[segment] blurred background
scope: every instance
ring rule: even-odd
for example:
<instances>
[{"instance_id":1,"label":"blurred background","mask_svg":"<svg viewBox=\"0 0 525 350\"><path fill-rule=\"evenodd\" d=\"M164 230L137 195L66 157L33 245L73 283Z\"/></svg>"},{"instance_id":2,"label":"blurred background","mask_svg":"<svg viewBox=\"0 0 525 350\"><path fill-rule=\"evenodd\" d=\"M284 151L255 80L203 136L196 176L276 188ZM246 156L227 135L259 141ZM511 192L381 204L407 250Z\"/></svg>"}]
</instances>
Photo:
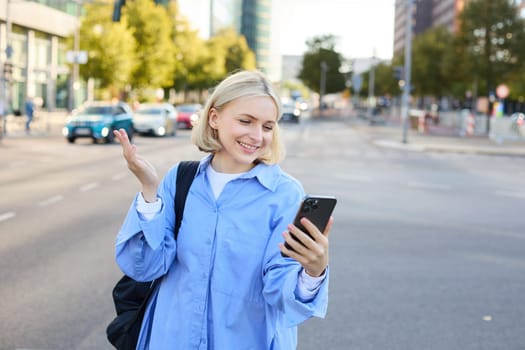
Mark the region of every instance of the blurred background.
<instances>
[{"instance_id":1,"label":"blurred background","mask_svg":"<svg viewBox=\"0 0 525 350\"><path fill-rule=\"evenodd\" d=\"M105 337L105 327L115 315L110 292L121 274L114 259L114 240L139 184L126 167L119 144L111 137L114 128L125 128L142 155L164 175L179 160L198 159L204 155L190 143L191 131L212 86L237 69L259 69L268 75L282 98L281 128L288 154L282 168L300 180L308 193L336 195L338 199L330 249L330 304L326 320L311 319L299 328L299 349L525 350L525 254L524 204L525 150L525 0L139 0L0 0L0 274L0 349L70 350L112 349Z\"/></svg>"},{"instance_id":2,"label":"blurred background","mask_svg":"<svg viewBox=\"0 0 525 350\"><path fill-rule=\"evenodd\" d=\"M365 117L386 110L405 118L423 113L434 122L438 122L437 114L443 112L442 124L453 126L466 122L455 114L453 118L447 115L448 111L468 110L478 117L476 133L488 133L491 127L488 118L507 116L524 111L525 85L524 2L520 0L449 0L445 1L423 0L331 0L327 1L299 0L272 1L268 0L131 1L79 0L0 0L1 115L24 115L24 101L31 97L37 109L49 112L72 111L87 101L118 99L129 103L163 101L175 104L204 102L209 88L236 69L258 69L266 73L276 85L284 98L305 101L313 108L350 106L366 111Z\"/></svg>"}]
</instances>

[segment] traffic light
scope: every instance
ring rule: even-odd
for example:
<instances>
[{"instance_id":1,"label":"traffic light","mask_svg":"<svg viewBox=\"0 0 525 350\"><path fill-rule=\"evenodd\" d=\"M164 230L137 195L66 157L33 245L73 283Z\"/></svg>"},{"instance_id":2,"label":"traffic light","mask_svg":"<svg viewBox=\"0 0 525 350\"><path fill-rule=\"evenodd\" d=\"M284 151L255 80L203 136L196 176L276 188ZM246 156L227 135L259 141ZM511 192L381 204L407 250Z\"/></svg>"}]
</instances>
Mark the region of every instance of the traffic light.
<instances>
[{"instance_id":1,"label":"traffic light","mask_svg":"<svg viewBox=\"0 0 525 350\"><path fill-rule=\"evenodd\" d=\"M126 0L115 0L114 5L114 9L112 19L113 22L119 22L120 20L121 14L121 10L124 5L125 7Z\"/></svg>"},{"instance_id":2,"label":"traffic light","mask_svg":"<svg viewBox=\"0 0 525 350\"><path fill-rule=\"evenodd\" d=\"M400 66L395 66L393 69L394 73L394 77L399 81L400 80L404 80L404 67Z\"/></svg>"}]
</instances>

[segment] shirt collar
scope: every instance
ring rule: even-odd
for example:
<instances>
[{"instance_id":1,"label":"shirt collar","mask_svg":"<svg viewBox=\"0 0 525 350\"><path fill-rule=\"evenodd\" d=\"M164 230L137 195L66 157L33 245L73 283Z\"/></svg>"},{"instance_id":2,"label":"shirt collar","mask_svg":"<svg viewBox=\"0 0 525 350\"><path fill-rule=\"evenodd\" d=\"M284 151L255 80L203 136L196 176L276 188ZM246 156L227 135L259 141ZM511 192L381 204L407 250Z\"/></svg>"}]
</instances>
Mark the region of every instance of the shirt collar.
<instances>
[{"instance_id":1,"label":"shirt collar","mask_svg":"<svg viewBox=\"0 0 525 350\"><path fill-rule=\"evenodd\" d=\"M270 191L274 192L277 186L278 180L281 173L281 169L279 165L270 165L263 163L259 163L253 168L249 171L238 178L243 179L256 178L262 186L266 187ZM202 159L201 160L198 168L197 173L205 172L205 170L210 164L212 157L211 153Z\"/></svg>"}]
</instances>

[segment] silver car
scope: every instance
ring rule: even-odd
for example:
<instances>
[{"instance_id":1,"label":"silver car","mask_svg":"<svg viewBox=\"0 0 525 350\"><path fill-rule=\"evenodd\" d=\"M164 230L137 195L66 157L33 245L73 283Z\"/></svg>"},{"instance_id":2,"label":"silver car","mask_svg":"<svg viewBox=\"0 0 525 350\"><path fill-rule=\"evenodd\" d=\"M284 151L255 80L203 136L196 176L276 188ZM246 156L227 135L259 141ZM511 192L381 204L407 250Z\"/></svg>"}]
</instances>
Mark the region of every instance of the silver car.
<instances>
[{"instance_id":1,"label":"silver car","mask_svg":"<svg viewBox=\"0 0 525 350\"><path fill-rule=\"evenodd\" d=\"M174 106L168 103L149 103L147 104L142 104L133 112L133 123L135 132L142 134L151 134L155 136L164 136L169 135L174 136L176 132L177 111Z\"/></svg>"}]
</instances>

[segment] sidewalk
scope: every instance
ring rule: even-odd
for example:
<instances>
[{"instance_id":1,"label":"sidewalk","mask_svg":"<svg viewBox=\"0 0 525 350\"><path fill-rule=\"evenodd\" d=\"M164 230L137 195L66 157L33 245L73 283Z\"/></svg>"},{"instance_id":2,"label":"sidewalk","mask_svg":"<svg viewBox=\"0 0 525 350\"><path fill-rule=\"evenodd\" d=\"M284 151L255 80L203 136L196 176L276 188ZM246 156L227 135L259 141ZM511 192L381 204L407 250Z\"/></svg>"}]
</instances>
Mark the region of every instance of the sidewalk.
<instances>
[{"instance_id":1,"label":"sidewalk","mask_svg":"<svg viewBox=\"0 0 525 350\"><path fill-rule=\"evenodd\" d=\"M417 132L419 131L411 129L409 124L406 136L406 143L403 142L403 128L399 117L385 115L381 123L377 123L371 124L370 121L359 116L356 111L349 109L341 109L341 110L327 114L327 118L340 118L344 120L357 130L364 132L368 134L372 143L378 146L393 148L401 150L417 152L446 152L457 153L525 157L525 139L513 140L508 140L498 143L484 135L472 136L461 136L458 130L444 127L437 125L430 125L425 133Z\"/></svg>"},{"instance_id":2,"label":"sidewalk","mask_svg":"<svg viewBox=\"0 0 525 350\"><path fill-rule=\"evenodd\" d=\"M65 111L47 112L49 111L35 110L35 116L31 124L30 136L54 136L61 135L61 131L65 123L68 113ZM28 135L25 130L26 116L24 115L20 116L8 115L5 122L6 132L3 136L8 138L15 137L24 137Z\"/></svg>"}]
</instances>

